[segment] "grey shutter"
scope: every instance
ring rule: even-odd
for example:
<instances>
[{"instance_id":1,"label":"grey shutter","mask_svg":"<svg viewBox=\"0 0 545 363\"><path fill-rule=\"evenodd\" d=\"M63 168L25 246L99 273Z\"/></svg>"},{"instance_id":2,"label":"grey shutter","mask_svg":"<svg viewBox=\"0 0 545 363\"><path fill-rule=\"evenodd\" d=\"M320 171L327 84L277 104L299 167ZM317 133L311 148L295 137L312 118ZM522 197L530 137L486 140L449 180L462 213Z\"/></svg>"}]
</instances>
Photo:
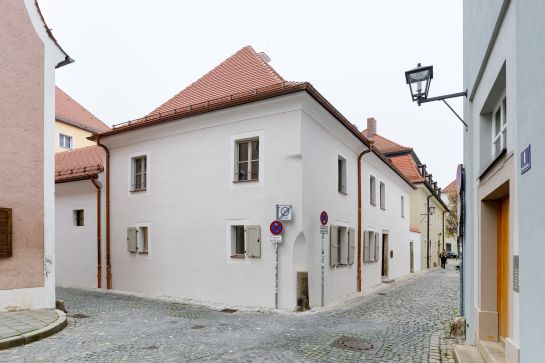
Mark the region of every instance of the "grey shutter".
<instances>
[{"instance_id":1,"label":"grey shutter","mask_svg":"<svg viewBox=\"0 0 545 363\"><path fill-rule=\"evenodd\" d=\"M247 226L245 228L246 255L249 257L261 257L261 246L260 229L259 225Z\"/></svg>"},{"instance_id":2,"label":"grey shutter","mask_svg":"<svg viewBox=\"0 0 545 363\"><path fill-rule=\"evenodd\" d=\"M337 265L338 259L338 226L332 225L330 227L330 266L333 267Z\"/></svg>"},{"instance_id":3,"label":"grey shutter","mask_svg":"<svg viewBox=\"0 0 545 363\"><path fill-rule=\"evenodd\" d=\"M133 253L137 252L137 228L133 227L128 227L127 230L127 245L128 251Z\"/></svg>"},{"instance_id":4,"label":"grey shutter","mask_svg":"<svg viewBox=\"0 0 545 363\"><path fill-rule=\"evenodd\" d=\"M374 262L379 261L379 251L380 239L380 235L377 231L375 234L375 257Z\"/></svg>"},{"instance_id":5,"label":"grey shutter","mask_svg":"<svg viewBox=\"0 0 545 363\"><path fill-rule=\"evenodd\" d=\"M8 208L0 208L0 258L7 258L12 256L12 209Z\"/></svg>"},{"instance_id":6,"label":"grey shutter","mask_svg":"<svg viewBox=\"0 0 545 363\"><path fill-rule=\"evenodd\" d=\"M354 228L349 228L348 233L348 264L351 265L354 263L355 245L355 243Z\"/></svg>"}]
</instances>

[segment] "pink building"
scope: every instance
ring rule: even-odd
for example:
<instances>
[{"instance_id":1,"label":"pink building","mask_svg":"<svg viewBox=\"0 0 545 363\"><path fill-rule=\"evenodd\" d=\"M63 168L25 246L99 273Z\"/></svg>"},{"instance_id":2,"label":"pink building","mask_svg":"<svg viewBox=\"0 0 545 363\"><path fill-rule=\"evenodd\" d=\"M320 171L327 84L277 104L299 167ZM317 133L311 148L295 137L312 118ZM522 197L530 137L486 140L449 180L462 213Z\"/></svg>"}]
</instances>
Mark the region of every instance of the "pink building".
<instances>
[{"instance_id":1,"label":"pink building","mask_svg":"<svg viewBox=\"0 0 545 363\"><path fill-rule=\"evenodd\" d=\"M36 0L5 0L0 2L0 13L3 19L0 23L0 77L2 84L0 91L0 301L0 310L8 308L51 308L55 306L54 205L54 145L55 93L55 69L73 62L59 45L45 23Z\"/></svg>"}]
</instances>

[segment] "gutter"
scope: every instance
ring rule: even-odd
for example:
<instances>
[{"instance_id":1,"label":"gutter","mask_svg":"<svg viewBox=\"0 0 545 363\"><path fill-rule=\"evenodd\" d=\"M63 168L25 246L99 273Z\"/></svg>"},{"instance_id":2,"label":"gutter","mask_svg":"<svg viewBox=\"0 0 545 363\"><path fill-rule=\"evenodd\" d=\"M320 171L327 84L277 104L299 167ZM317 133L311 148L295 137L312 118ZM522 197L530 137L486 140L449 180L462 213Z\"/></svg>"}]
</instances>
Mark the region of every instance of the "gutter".
<instances>
[{"instance_id":1,"label":"gutter","mask_svg":"<svg viewBox=\"0 0 545 363\"><path fill-rule=\"evenodd\" d=\"M373 147L373 141L369 139L369 148L361 152L358 157L358 243L357 247L358 249L357 254L358 258L357 269L357 291L361 293L362 287L362 184L361 171L362 173L361 163L362 157L366 154L372 151Z\"/></svg>"},{"instance_id":2,"label":"gutter","mask_svg":"<svg viewBox=\"0 0 545 363\"><path fill-rule=\"evenodd\" d=\"M97 288L101 288L102 275L101 273L102 269L101 246L101 187L99 183L98 184L97 179L98 178L94 177L90 179L96 189L97 205Z\"/></svg>"},{"instance_id":3,"label":"gutter","mask_svg":"<svg viewBox=\"0 0 545 363\"><path fill-rule=\"evenodd\" d=\"M96 141L98 146L102 147L106 153L106 165L105 169L106 173L106 186L105 190L106 196L106 204L105 206L106 210L105 215L106 213L106 279L107 289L112 289L111 272L110 244L110 156L109 149L104 145L100 143L100 137L97 137Z\"/></svg>"}]
</instances>

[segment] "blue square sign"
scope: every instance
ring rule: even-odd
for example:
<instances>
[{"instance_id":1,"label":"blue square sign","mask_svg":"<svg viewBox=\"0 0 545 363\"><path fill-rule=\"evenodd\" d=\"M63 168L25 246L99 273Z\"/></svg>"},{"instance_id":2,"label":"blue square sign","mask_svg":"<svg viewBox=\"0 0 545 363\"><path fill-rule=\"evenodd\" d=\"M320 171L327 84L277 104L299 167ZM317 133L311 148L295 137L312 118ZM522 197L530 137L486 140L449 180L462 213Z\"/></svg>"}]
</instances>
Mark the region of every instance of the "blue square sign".
<instances>
[{"instance_id":1,"label":"blue square sign","mask_svg":"<svg viewBox=\"0 0 545 363\"><path fill-rule=\"evenodd\" d=\"M531 169L531 145L528 145L528 147L524 149L521 153L521 174L523 174L527 171Z\"/></svg>"}]
</instances>

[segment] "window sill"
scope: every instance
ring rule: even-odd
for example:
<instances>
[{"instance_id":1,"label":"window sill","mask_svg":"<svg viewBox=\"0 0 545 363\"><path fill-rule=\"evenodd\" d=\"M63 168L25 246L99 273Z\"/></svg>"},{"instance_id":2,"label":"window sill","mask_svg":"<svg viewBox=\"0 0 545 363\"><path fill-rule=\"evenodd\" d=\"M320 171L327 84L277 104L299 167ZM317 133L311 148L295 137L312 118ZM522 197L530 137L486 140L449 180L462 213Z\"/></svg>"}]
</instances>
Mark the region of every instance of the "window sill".
<instances>
[{"instance_id":1,"label":"window sill","mask_svg":"<svg viewBox=\"0 0 545 363\"><path fill-rule=\"evenodd\" d=\"M488 160L484 167L480 170L479 175L479 179L483 177L507 152L507 148L503 148L501 152L497 155L491 159Z\"/></svg>"},{"instance_id":2,"label":"window sill","mask_svg":"<svg viewBox=\"0 0 545 363\"><path fill-rule=\"evenodd\" d=\"M338 194L342 195L343 196L348 196L347 192L339 191L338 190Z\"/></svg>"},{"instance_id":3,"label":"window sill","mask_svg":"<svg viewBox=\"0 0 545 363\"><path fill-rule=\"evenodd\" d=\"M134 189L130 190L131 193L135 193L148 191L147 190L147 188L143 188L139 189Z\"/></svg>"},{"instance_id":4,"label":"window sill","mask_svg":"<svg viewBox=\"0 0 545 363\"><path fill-rule=\"evenodd\" d=\"M251 180L233 180L233 183L244 183L257 182L260 180L258 179L253 179Z\"/></svg>"},{"instance_id":5,"label":"window sill","mask_svg":"<svg viewBox=\"0 0 545 363\"><path fill-rule=\"evenodd\" d=\"M370 205L376 207L376 203L370 202Z\"/></svg>"},{"instance_id":6,"label":"window sill","mask_svg":"<svg viewBox=\"0 0 545 363\"><path fill-rule=\"evenodd\" d=\"M385 211L387 209L384 207L380 207L380 209Z\"/></svg>"},{"instance_id":7,"label":"window sill","mask_svg":"<svg viewBox=\"0 0 545 363\"><path fill-rule=\"evenodd\" d=\"M139 252L137 253L143 255L147 255L150 253L146 251L147 252Z\"/></svg>"},{"instance_id":8,"label":"window sill","mask_svg":"<svg viewBox=\"0 0 545 363\"><path fill-rule=\"evenodd\" d=\"M245 255L231 255L230 258L239 259L245 259Z\"/></svg>"}]
</instances>

